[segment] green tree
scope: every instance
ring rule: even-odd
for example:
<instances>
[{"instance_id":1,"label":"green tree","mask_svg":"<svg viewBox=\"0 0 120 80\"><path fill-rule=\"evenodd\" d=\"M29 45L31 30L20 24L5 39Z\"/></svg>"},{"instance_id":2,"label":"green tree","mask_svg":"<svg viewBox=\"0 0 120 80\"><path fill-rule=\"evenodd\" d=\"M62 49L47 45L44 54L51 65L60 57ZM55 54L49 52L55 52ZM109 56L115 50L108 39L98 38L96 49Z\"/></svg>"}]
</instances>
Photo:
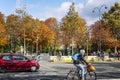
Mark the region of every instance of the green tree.
<instances>
[{"instance_id":1,"label":"green tree","mask_svg":"<svg viewBox=\"0 0 120 80\"><path fill-rule=\"evenodd\" d=\"M71 5L67 14L62 20L62 25L63 37L63 41L64 39L63 44L65 45L65 49L68 50L66 49L72 45L69 44L73 43L77 45L78 47L76 48L79 48L83 46L84 44L85 43L81 43L85 40L85 34L87 29L85 25L86 25L86 21L77 14L79 13L75 11L74 3L71 4L73 5ZM77 43L80 39L81 42ZM84 38L79 38L82 37Z\"/></svg>"}]
</instances>

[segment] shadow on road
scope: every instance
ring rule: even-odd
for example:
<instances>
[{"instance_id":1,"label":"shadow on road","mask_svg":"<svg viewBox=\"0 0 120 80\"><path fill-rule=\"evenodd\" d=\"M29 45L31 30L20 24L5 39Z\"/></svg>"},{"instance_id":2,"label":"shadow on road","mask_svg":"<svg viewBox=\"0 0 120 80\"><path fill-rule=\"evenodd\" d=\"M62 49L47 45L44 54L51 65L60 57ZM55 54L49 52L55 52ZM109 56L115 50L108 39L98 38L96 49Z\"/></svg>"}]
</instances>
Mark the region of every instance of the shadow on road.
<instances>
[{"instance_id":1,"label":"shadow on road","mask_svg":"<svg viewBox=\"0 0 120 80\"><path fill-rule=\"evenodd\" d=\"M65 77L61 76L53 75L49 76L51 75L47 75L41 76L42 75L38 76L29 76L25 77L19 76L21 77L10 76L6 76L0 77L0 80L65 80Z\"/></svg>"},{"instance_id":2,"label":"shadow on road","mask_svg":"<svg viewBox=\"0 0 120 80\"><path fill-rule=\"evenodd\" d=\"M120 73L120 72L115 72L117 73L111 72L106 72L108 73L98 74L97 73L98 79L120 79L120 75L119 77Z\"/></svg>"}]
</instances>

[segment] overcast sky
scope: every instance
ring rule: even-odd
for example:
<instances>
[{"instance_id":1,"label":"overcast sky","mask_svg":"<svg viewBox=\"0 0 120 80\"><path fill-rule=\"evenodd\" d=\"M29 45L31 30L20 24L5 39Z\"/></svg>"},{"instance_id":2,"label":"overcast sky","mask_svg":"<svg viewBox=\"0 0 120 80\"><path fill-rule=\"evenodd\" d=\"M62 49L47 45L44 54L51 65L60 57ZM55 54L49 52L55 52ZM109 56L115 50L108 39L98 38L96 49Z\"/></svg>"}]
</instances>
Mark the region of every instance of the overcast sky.
<instances>
[{"instance_id":1,"label":"overcast sky","mask_svg":"<svg viewBox=\"0 0 120 80\"><path fill-rule=\"evenodd\" d=\"M97 20L98 20L100 15L99 14L98 8L99 9L100 9L100 13L101 15L104 11L108 11L111 5L112 6L113 6L115 2L119 2L120 4L120 0L0 0L0 12L1 12L7 16L11 14L14 14L15 13L15 9L20 7L25 9L27 12L28 13L34 17L32 18L39 18L40 20L44 20L51 17L54 17L58 19L59 22L63 16L64 17L68 11L69 7L71 4L72 1L73 3L74 1L76 10L79 14L79 16L85 19L87 23L87 25L91 25L92 24ZM101 9L100 8L102 5L105 5L109 8L105 9L104 6ZM96 6L97 8L93 14L92 10L93 11Z\"/></svg>"}]
</instances>

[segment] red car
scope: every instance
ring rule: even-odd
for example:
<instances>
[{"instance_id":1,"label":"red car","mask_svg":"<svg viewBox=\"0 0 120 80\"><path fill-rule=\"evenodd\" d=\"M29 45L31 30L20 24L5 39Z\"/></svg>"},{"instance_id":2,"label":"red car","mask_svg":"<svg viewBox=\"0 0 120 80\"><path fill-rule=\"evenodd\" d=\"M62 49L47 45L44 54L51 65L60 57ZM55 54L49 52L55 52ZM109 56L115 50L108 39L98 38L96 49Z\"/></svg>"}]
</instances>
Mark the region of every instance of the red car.
<instances>
[{"instance_id":1,"label":"red car","mask_svg":"<svg viewBox=\"0 0 120 80\"><path fill-rule=\"evenodd\" d=\"M39 63L37 63L37 62L33 60L28 58L21 54L1 54L0 57L0 72L6 72L8 70L24 70L37 71L38 70L40 66L39 67Z\"/></svg>"}]
</instances>

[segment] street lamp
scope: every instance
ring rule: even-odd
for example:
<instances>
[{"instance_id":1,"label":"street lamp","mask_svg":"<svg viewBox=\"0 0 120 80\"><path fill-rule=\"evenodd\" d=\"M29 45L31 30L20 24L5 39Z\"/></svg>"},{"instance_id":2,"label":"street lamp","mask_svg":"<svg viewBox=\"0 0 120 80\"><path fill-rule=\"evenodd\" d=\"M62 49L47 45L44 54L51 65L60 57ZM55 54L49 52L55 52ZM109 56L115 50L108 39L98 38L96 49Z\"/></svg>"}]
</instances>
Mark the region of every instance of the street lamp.
<instances>
[{"instance_id":1,"label":"street lamp","mask_svg":"<svg viewBox=\"0 0 120 80\"><path fill-rule=\"evenodd\" d=\"M101 18L100 20L101 16L101 10L102 8L107 9L107 6L106 5L102 5L99 7L95 7L93 11L94 14L96 10L98 10L99 20L99 25L98 38L98 51L102 52L101 51L101 20L100 22Z\"/></svg>"},{"instance_id":2,"label":"street lamp","mask_svg":"<svg viewBox=\"0 0 120 80\"><path fill-rule=\"evenodd\" d=\"M117 33L115 32L117 32L115 27L113 27L114 37L114 53L117 53ZM115 19L116 21L117 17L115 14Z\"/></svg>"},{"instance_id":3,"label":"street lamp","mask_svg":"<svg viewBox=\"0 0 120 80\"><path fill-rule=\"evenodd\" d=\"M117 35L115 33L114 45L115 43L114 50L115 55L117 52Z\"/></svg>"}]
</instances>

